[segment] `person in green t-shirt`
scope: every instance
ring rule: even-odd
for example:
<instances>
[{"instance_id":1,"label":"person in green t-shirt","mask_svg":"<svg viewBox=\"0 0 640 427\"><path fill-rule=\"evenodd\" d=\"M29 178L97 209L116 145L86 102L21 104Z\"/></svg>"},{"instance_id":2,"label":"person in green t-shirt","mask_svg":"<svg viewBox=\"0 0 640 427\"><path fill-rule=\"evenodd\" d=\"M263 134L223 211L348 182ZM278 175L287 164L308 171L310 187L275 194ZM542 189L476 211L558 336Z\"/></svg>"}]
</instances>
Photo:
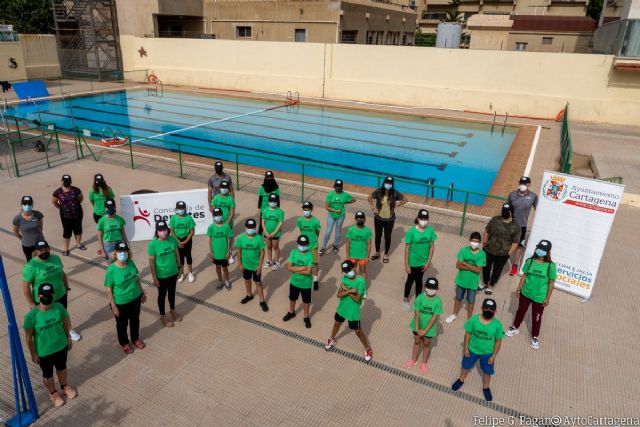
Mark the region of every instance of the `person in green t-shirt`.
<instances>
[{"instance_id":1,"label":"person in green t-shirt","mask_svg":"<svg viewBox=\"0 0 640 427\"><path fill-rule=\"evenodd\" d=\"M441 299L437 294L439 285L437 278L431 277L426 280L425 287L425 292L417 296L413 305L414 315L409 324L414 336L414 342L411 359L405 363L404 368L407 369L411 368L417 364L420 348L423 347L422 360L420 367L420 371L423 375L428 373L427 362L430 351L430 345L432 340L437 334L437 327L440 316L443 312Z\"/></svg>"},{"instance_id":2,"label":"person in green t-shirt","mask_svg":"<svg viewBox=\"0 0 640 427\"><path fill-rule=\"evenodd\" d=\"M213 223L208 226L207 233L209 237L209 248L210 258L216 267L216 271L219 283L217 289L221 289L225 286L227 290L231 290L231 283L229 280L228 261L231 255L231 246L233 235L233 231L231 226L228 222L224 222L223 212L221 208L217 207L213 209Z\"/></svg>"},{"instance_id":3,"label":"person in green t-shirt","mask_svg":"<svg viewBox=\"0 0 640 427\"><path fill-rule=\"evenodd\" d=\"M482 236L479 232L473 232L470 236L469 245L462 248L458 251L456 266L458 270L455 280L456 287L453 313L447 317L446 323L452 323L456 319L466 295L467 305L467 321L473 314L477 290L479 285L480 275L483 267L486 266L486 255L483 249L480 248Z\"/></svg>"},{"instance_id":4,"label":"person in green t-shirt","mask_svg":"<svg viewBox=\"0 0 640 427\"><path fill-rule=\"evenodd\" d=\"M350 329L353 330L365 349L364 358L367 362L372 360L373 353L368 341L361 328L361 306L366 294L366 282L363 276L358 275L356 266L350 259L342 262L341 269L344 274L336 295L339 301L334 318L334 324L325 348L328 351L334 348L336 344L336 336L342 324L346 320Z\"/></svg>"},{"instance_id":5,"label":"person in green t-shirt","mask_svg":"<svg viewBox=\"0 0 640 427\"><path fill-rule=\"evenodd\" d=\"M417 217L414 221L415 227L410 228L405 235L405 242L404 261L407 278L405 282L403 305L405 311L410 311L411 307L409 300L411 289L415 282L415 296L422 294L422 282L424 273L430 268L433 258L437 236L433 228L429 226L429 212L425 209L421 209L418 213Z\"/></svg>"},{"instance_id":6,"label":"person in green t-shirt","mask_svg":"<svg viewBox=\"0 0 640 427\"><path fill-rule=\"evenodd\" d=\"M479 359L482 375L483 395L487 401L492 401L492 394L490 388L491 377L495 372L494 366L497 355L500 350L502 341L505 335L502 323L494 317L497 307L495 300L488 298L483 301L482 308L482 314L473 316L464 324L465 335L463 348L464 353L460 375L458 379L453 383L451 387L453 391L457 391L464 385L464 381L470 371Z\"/></svg>"},{"instance_id":7,"label":"person in green t-shirt","mask_svg":"<svg viewBox=\"0 0 640 427\"><path fill-rule=\"evenodd\" d=\"M358 211L355 215L356 224L348 228L346 235L346 254L348 259L357 266L360 275L366 280L366 268L371 252L373 234L370 228L365 225L366 217L363 211Z\"/></svg>"},{"instance_id":8,"label":"person in green t-shirt","mask_svg":"<svg viewBox=\"0 0 640 427\"><path fill-rule=\"evenodd\" d=\"M236 205L235 200L232 194L230 194L230 183L224 179L220 184L220 192L213 197L211 201L211 205L213 209L218 208L222 210L223 221L229 224L232 229L233 229L234 224L233 220L235 215L235 211Z\"/></svg>"},{"instance_id":9,"label":"person in green t-shirt","mask_svg":"<svg viewBox=\"0 0 640 427\"><path fill-rule=\"evenodd\" d=\"M280 250L279 241L282 234L282 229L284 221L284 212L279 206L279 196L275 194L270 194L268 198L268 207L262 210L261 218L263 230L263 235L266 245L268 251L264 263L264 269L271 267L273 271L277 271L280 267Z\"/></svg>"},{"instance_id":10,"label":"person in green t-shirt","mask_svg":"<svg viewBox=\"0 0 640 427\"><path fill-rule=\"evenodd\" d=\"M171 216L169 223L171 234L178 240L179 268L179 274L177 282L182 283L185 277L185 273L184 269L185 263L187 268L187 275L189 283L193 283L195 279L192 266L192 247L196 224L192 216L187 213L187 207L186 203L182 201L177 201L175 210L176 214Z\"/></svg>"},{"instance_id":11,"label":"person in green t-shirt","mask_svg":"<svg viewBox=\"0 0 640 427\"><path fill-rule=\"evenodd\" d=\"M262 213L263 209L268 208L268 199L271 194L279 196L281 195L281 191L278 185L273 172L271 171L266 171L264 178L263 183L258 191L258 214L259 218L258 225L258 234L263 235ZM280 206L279 199L278 200L278 207Z\"/></svg>"},{"instance_id":12,"label":"person in green t-shirt","mask_svg":"<svg viewBox=\"0 0 640 427\"><path fill-rule=\"evenodd\" d=\"M261 278L262 266L264 259L266 245L262 237L256 234L257 228L257 224L255 220L251 218L245 221L245 226L246 232L237 237L236 243L238 267L242 273L245 283L246 296L241 300L241 304L246 304L254 298L252 288L252 278L255 285L259 297L261 309L265 312L268 312L268 306L265 300L263 287Z\"/></svg>"},{"instance_id":13,"label":"person in green t-shirt","mask_svg":"<svg viewBox=\"0 0 640 427\"><path fill-rule=\"evenodd\" d=\"M105 206L104 204L107 199L115 199L115 194L110 186L108 186L102 174L96 174L94 177L94 183L89 193L89 200L93 207L93 218L96 224L97 224L101 217L105 215Z\"/></svg>"},{"instance_id":14,"label":"person in green t-shirt","mask_svg":"<svg viewBox=\"0 0 640 427\"><path fill-rule=\"evenodd\" d=\"M285 322L295 317L295 304L299 297L302 296L305 328L311 328L310 316L311 291L313 278L312 277L312 272L314 264L313 255L309 250L310 240L306 235L300 235L297 240L298 247L291 252L288 261L288 271L292 272L289 293L289 309L283 318Z\"/></svg>"},{"instance_id":15,"label":"person in green t-shirt","mask_svg":"<svg viewBox=\"0 0 640 427\"><path fill-rule=\"evenodd\" d=\"M39 305L34 307L25 315L24 320L25 339L33 362L40 365L43 375L43 381L50 394L50 398L54 407L60 407L65 403L61 396L62 393L68 399L74 399L77 395L76 391L68 384L67 353L72 347L72 340L70 336L71 325L68 313L61 303L54 302L54 287L48 283L42 283L37 290ZM55 382L53 377L54 369L55 368L60 385L60 395L56 389Z\"/></svg>"},{"instance_id":16,"label":"person in green t-shirt","mask_svg":"<svg viewBox=\"0 0 640 427\"><path fill-rule=\"evenodd\" d=\"M158 305L161 321L165 327L173 327L175 321L181 321L182 317L175 311L175 294L180 262L178 248L179 244L176 238L169 234L169 225L164 221L158 221L156 225L155 238L148 243L147 253L149 257L149 265L154 284L158 289ZM169 300L170 312L173 320L168 319L165 314L165 299Z\"/></svg>"},{"instance_id":17,"label":"person in green t-shirt","mask_svg":"<svg viewBox=\"0 0 640 427\"><path fill-rule=\"evenodd\" d=\"M309 238L309 247L314 259L313 276L313 288L316 292L319 288L319 281L318 283L319 276L318 239L321 228L321 224L318 218L313 215L313 203L307 201L303 203L302 207L303 209L303 216L299 217L297 221L297 226L300 231L300 234L305 235Z\"/></svg>"},{"instance_id":18,"label":"person in green t-shirt","mask_svg":"<svg viewBox=\"0 0 640 427\"><path fill-rule=\"evenodd\" d=\"M519 295L519 303L513 324L509 328L506 332L507 336L513 336L519 333L519 327L523 320L530 305L532 306L532 314L531 345L533 349L539 349L539 336L544 308L548 305L554 288L554 284L557 277L556 265L551 258L551 242L547 240L541 240L537 245L533 256L524 262L523 269L523 275L520 279L517 291Z\"/></svg>"},{"instance_id":19,"label":"person in green t-shirt","mask_svg":"<svg viewBox=\"0 0 640 427\"><path fill-rule=\"evenodd\" d=\"M335 232L333 248L334 255L338 253L338 249L340 242L342 229L345 218L346 210L346 205L356 202L349 193L344 191L344 182L340 179L336 179L334 185L334 191L327 194L325 208L328 212L327 221L327 226L324 237L322 246L319 252L320 256L324 255L333 229L335 228Z\"/></svg>"},{"instance_id":20,"label":"person in green t-shirt","mask_svg":"<svg viewBox=\"0 0 640 427\"><path fill-rule=\"evenodd\" d=\"M118 242L115 247L115 261L106 270L104 285L107 289L107 293L111 309L116 321L116 330L119 343L126 354L134 353L127 332L127 326L130 330L131 342L140 350L146 347L145 343L139 337L139 323L141 304L146 302L146 295L142 287L138 269L131 257L128 245L124 242Z\"/></svg>"},{"instance_id":21,"label":"person in green t-shirt","mask_svg":"<svg viewBox=\"0 0 640 427\"><path fill-rule=\"evenodd\" d=\"M102 248L100 252L108 262L111 259L116 243L120 241L123 241L128 244L128 240L126 235L125 228L126 222L122 217L116 214L116 205L114 199L108 199L104 202L104 206L106 214L100 218L97 224L98 238L99 247Z\"/></svg>"}]
</instances>

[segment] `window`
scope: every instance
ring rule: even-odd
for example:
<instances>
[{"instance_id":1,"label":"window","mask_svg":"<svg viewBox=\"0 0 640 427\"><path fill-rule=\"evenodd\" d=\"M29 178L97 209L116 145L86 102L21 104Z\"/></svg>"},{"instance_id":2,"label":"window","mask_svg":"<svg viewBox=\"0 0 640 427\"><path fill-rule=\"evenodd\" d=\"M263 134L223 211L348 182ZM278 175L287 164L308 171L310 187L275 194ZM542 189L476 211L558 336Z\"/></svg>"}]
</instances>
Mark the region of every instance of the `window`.
<instances>
[{"instance_id":1,"label":"window","mask_svg":"<svg viewBox=\"0 0 640 427\"><path fill-rule=\"evenodd\" d=\"M357 31L342 31L341 38L341 43L354 44L356 43L357 37Z\"/></svg>"},{"instance_id":2,"label":"window","mask_svg":"<svg viewBox=\"0 0 640 427\"><path fill-rule=\"evenodd\" d=\"M515 50L518 51L526 51L527 49L528 43L522 42L516 42L515 46Z\"/></svg>"},{"instance_id":3,"label":"window","mask_svg":"<svg viewBox=\"0 0 640 427\"><path fill-rule=\"evenodd\" d=\"M366 44L373 44L373 34L376 32L368 31L366 33Z\"/></svg>"},{"instance_id":4,"label":"window","mask_svg":"<svg viewBox=\"0 0 640 427\"><path fill-rule=\"evenodd\" d=\"M542 43L543 45L548 44L548 45L552 44L553 40L553 37L542 37Z\"/></svg>"},{"instance_id":5,"label":"window","mask_svg":"<svg viewBox=\"0 0 640 427\"><path fill-rule=\"evenodd\" d=\"M306 29L295 29L295 42L306 42L307 38Z\"/></svg>"},{"instance_id":6,"label":"window","mask_svg":"<svg viewBox=\"0 0 640 427\"><path fill-rule=\"evenodd\" d=\"M249 26L237 26L236 29L236 38L251 38L252 36L252 28Z\"/></svg>"}]
</instances>

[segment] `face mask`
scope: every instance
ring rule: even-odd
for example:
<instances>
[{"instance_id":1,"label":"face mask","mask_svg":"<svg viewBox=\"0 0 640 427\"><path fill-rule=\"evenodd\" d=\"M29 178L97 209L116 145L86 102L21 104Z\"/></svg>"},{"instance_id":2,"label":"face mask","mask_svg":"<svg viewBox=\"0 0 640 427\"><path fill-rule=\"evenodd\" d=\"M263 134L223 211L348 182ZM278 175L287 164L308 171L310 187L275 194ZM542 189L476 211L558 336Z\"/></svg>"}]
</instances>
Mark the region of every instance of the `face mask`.
<instances>
[{"instance_id":1,"label":"face mask","mask_svg":"<svg viewBox=\"0 0 640 427\"><path fill-rule=\"evenodd\" d=\"M471 241L470 243L470 247L473 249L475 249L479 248L480 244L479 242Z\"/></svg>"},{"instance_id":2,"label":"face mask","mask_svg":"<svg viewBox=\"0 0 640 427\"><path fill-rule=\"evenodd\" d=\"M277 206L277 202L269 202L269 207L274 208L278 207Z\"/></svg>"},{"instance_id":3,"label":"face mask","mask_svg":"<svg viewBox=\"0 0 640 427\"><path fill-rule=\"evenodd\" d=\"M495 313L491 311L487 310L483 310L482 312L482 316L486 319L490 319L493 318Z\"/></svg>"},{"instance_id":4,"label":"face mask","mask_svg":"<svg viewBox=\"0 0 640 427\"><path fill-rule=\"evenodd\" d=\"M424 228L428 225L428 220L419 220L418 222L421 227Z\"/></svg>"},{"instance_id":5,"label":"face mask","mask_svg":"<svg viewBox=\"0 0 640 427\"><path fill-rule=\"evenodd\" d=\"M116 211L114 208L111 208L106 210L107 215L111 216L115 215Z\"/></svg>"},{"instance_id":6,"label":"face mask","mask_svg":"<svg viewBox=\"0 0 640 427\"><path fill-rule=\"evenodd\" d=\"M223 167L219 166L217 166L216 168L215 166L215 170L216 174L221 175L223 174Z\"/></svg>"},{"instance_id":7,"label":"face mask","mask_svg":"<svg viewBox=\"0 0 640 427\"><path fill-rule=\"evenodd\" d=\"M63 181L63 183L62 183L64 187L70 187L71 185L71 181Z\"/></svg>"},{"instance_id":8,"label":"face mask","mask_svg":"<svg viewBox=\"0 0 640 427\"><path fill-rule=\"evenodd\" d=\"M538 257L545 257L547 255L547 251L545 251L541 249L536 249L535 251L535 255Z\"/></svg>"},{"instance_id":9,"label":"face mask","mask_svg":"<svg viewBox=\"0 0 640 427\"><path fill-rule=\"evenodd\" d=\"M103 183L104 182L100 180L96 180L95 183L96 186L101 187Z\"/></svg>"},{"instance_id":10,"label":"face mask","mask_svg":"<svg viewBox=\"0 0 640 427\"><path fill-rule=\"evenodd\" d=\"M346 274L349 279L353 279L356 275L356 272L354 271L350 271Z\"/></svg>"},{"instance_id":11,"label":"face mask","mask_svg":"<svg viewBox=\"0 0 640 427\"><path fill-rule=\"evenodd\" d=\"M341 188L335 188L335 190L334 191L339 194L343 192L343 189Z\"/></svg>"},{"instance_id":12,"label":"face mask","mask_svg":"<svg viewBox=\"0 0 640 427\"><path fill-rule=\"evenodd\" d=\"M168 236L168 231L164 230L162 231L158 231L158 237L165 238Z\"/></svg>"},{"instance_id":13,"label":"face mask","mask_svg":"<svg viewBox=\"0 0 640 427\"><path fill-rule=\"evenodd\" d=\"M119 262L123 262L127 261L128 257L128 253L126 252L117 252L116 255L116 257Z\"/></svg>"},{"instance_id":14,"label":"face mask","mask_svg":"<svg viewBox=\"0 0 640 427\"><path fill-rule=\"evenodd\" d=\"M253 228L249 229L246 229L246 233L249 235L254 235L256 232L257 231Z\"/></svg>"},{"instance_id":15,"label":"face mask","mask_svg":"<svg viewBox=\"0 0 640 427\"><path fill-rule=\"evenodd\" d=\"M308 246L298 245L298 250L303 253L308 251Z\"/></svg>"},{"instance_id":16,"label":"face mask","mask_svg":"<svg viewBox=\"0 0 640 427\"><path fill-rule=\"evenodd\" d=\"M365 222L365 220L357 220L356 222L357 226L364 226Z\"/></svg>"},{"instance_id":17,"label":"face mask","mask_svg":"<svg viewBox=\"0 0 640 427\"><path fill-rule=\"evenodd\" d=\"M511 216L511 215L510 211L503 211L502 214L502 218L505 219L505 220L510 218Z\"/></svg>"},{"instance_id":18,"label":"face mask","mask_svg":"<svg viewBox=\"0 0 640 427\"><path fill-rule=\"evenodd\" d=\"M311 217L312 213L311 211L306 210L304 211L303 212L303 216L307 218Z\"/></svg>"},{"instance_id":19,"label":"face mask","mask_svg":"<svg viewBox=\"0 0 640 427\"><path fill-rule=\"evenodd\" d=\"M394 185L390 184L386 183L388 184L384 184L384 188L387 190L391 190L393 186Z\"/></svg>"},{"instance_id":20,"label":"face mask","mask_svg":"<svg viewBox=\"0 0 640 427\"><path fill-rule=\"evenodd\" d=\"M227 188L222 188L221 187L220 192L223 195L227 195L229 193L229 189Z\"/></svg>"},{"instance_id":21,"label":"face mask","mask_svg":"<svg viewBox=\"0 0 640 427\"><path fill-rule=\"evenodd\" d=\"M520 185L519 187L519 191L522 192L526 192L528 188L526 185Z\"/></svg>"},{"instance_id":22,"label":"face mask","mask_svg":"<svg viewBox=\"0 0 640 427\"><path fill-rule=\"evenodd\" d=\"M53 301L53 295L42 295L40 298L40 302L44 305L51 305Z\"/></svg>"},{"instance_id":23,"label":"face mask","mask_svg":"<svg viewBox=\"0 0 640 427\"><path fill-rule=\"evenodd\" d=\"M50 255L50 252L43 252L38 255L38 256L41 260L45 260L49 259Z\"/></svg>"},{"instance_id":24,"label":"face mask","mask_svg":"<svg viewBox=\"0 0 640 427\"><path fill-rule=\"evenodd\" d=\"M213 217L213 218L216 223L221 223L223 219L223 217L221 216L217 216Z\"/></svg>"},{"instance_id":25,"label":"face mask","mask_svg":"<svg viewBox=\"0 0 640 427\"><path fill-rule=\"evenodd\" d=\"M185 213L186 213L184 209L178 209L176 212L177 214L183 216L181 215L185 215Z\"/></svg>"},{"instance_id":26,"label":"face mask","mask_svg":"<svg viewBox=\"0 0 640 427\"><path fill-rule=\"evenodd\" d=\"M437 290L435 289L426 289L425 291L428 296L435 296L437 294Z\"/></svg>"},{"instance_id":27,"label":"face mask","mask_svg":"<svg viewBox=\"0 0 640 427\"><path fill-rule=\"evenodd\" d=\"M31 206L33 205L22 205L22 210L25 212L31 212L33 207Z\"/></svg>"}]
</instances>

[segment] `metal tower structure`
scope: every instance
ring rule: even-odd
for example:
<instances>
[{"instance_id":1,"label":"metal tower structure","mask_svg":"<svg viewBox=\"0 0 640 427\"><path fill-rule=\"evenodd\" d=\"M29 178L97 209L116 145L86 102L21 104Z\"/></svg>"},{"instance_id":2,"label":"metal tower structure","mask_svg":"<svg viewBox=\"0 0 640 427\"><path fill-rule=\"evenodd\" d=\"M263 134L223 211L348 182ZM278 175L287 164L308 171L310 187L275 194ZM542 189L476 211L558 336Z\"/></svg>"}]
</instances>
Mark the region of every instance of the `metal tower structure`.
<instances>
[{"instance_id":1,"label":"metal tower structure","mask_svg":"<svg viewBox=\"0 0 640 427\"><path fill-rule=\"evenodd\" d=\"M115 0L50 0L52 5L60 63L64 77L87 78L102 80L113 80L122 79L122 64L117 21L117 16Z\"/></svg>"}]
</instances>

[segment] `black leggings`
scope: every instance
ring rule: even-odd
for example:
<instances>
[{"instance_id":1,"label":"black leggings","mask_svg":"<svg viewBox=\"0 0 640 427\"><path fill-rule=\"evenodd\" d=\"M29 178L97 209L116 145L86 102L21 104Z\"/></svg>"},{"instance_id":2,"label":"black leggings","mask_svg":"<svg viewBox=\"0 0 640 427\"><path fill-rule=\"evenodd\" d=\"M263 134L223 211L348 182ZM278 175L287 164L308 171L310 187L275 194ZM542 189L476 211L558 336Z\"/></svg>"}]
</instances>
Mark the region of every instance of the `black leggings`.
<instances>
[{"instance_id":1,"label":"black leggings","mask_svg":"<svg viewBox=\"0 0 640 427\"><path fill-rule=\"evenodd\" d=\"M374 217L375 241L375 245L376 253L379 253L381 245L382 235L384 232L385 244L385 248L384 253L388 255L391 244L391 237L394 225L395 220L389 221L385 221L378 219L380 218Z\"/></svg>"},{"instance_id":2,"label":"black leggings","mask_svg":"<svg viewBox=\"0 0 640 427\"><path fill-rule=\"evenodd\" d=\"M93 213L93 218L95 223L97 224L102 217L104 215L99 215L95 213Z\"/></svg>"},{"instance_id":3,"label":"black leggings","mask_svg":"<svg viewBox=\"0 0 640 427\"><path fill-rule=\"evenodd\" d=\"M183 266L185 263L185 259L187 265L191 265L192 263L192 246L193 240L192 238L189 242L184 245L184 247L178 247L179 256L180 262L180 266Z\"/></svg>"},{"instance_id":4,"label":"black leggings","mask_svg":"<svg viewBox=\"0 0 640 427\"><path fill-rule=\"evenodd\" d=\"M77 236L81 236L83 233L82 225L83 221L82 210L80 214L77 218L65 218L61 216L61 221L63 229L63 239L70 239L73 235Z\"/></svg>"},{"instance_id":5,"label":"black leggings","mask_svg":"<svg viewBox=\"0 0 640 427\"><path fill-rule=\"evenodd\" d=\"M486 285L495 286L499 279L501 275L503 269L505 265L509 259L509 255L499 256L501 255L494 255L486 251L486 265L483 269L483 283Z\"/></svg>"},{"instance_id":6,"label":"black leggings","mask_svg":"<svg viewBox=\"0 0 640 427\"><path fill-rule=\"evenodd\" d=\"M118 340L120 345L123 346L129 343L129 338L127 332L127 325L130 329L131 341L134 342L139 339L139 321L141 306L141 296L123 305L116 304L119 312L119 316L115 317Z\"/></svg>"},{"instance_id":7,"label":"black leggings","mask_svg":"<svg viewBox=\"0 0 640 427\"><path fill-rule=\"evenodd\" d=\"M165 299L168 298L169 302L169 306L171 310L175 310L175 298L177 278L177 274L166 278L158 278L159 283L158 294L158 304L160 315L165 315Z\"/></svg>"},{"instance_id":8,"label":"black leggings","mask_svg":"<svg viewBox=\"0 0 640 427\"><path fill-rule=\"evenodd\" d=\"M410 295L411 289L414 282L416 286L416 294L415 292L416 298L422 291L423 287L423 283L422 283L424 272L422 271L422 267L410 267L411 272L406 279L404 293L404 298L408 299Z\"/></svg>"},{"instance_id":9,"label":"black leggings","mask_svg":"<svg viewBox=\"0 0 640 427\"><path fill-rule=\"evenodd\" d=\"M35 250L35 246L22 246L23 252L27 261L27 262L31 260L33 256L33 251Z\"/></svg>"},{"instance_id":10,"label":"black leggings","mask_svg":"<svg viewBox=\"0 0 640 427\"><path fill-rule=\"evenodd\" d=\"M67 368L66 364L67 360L67 348L66 348L50 355L39 357L40 363L39 362L43 374L43 378L48 379L53 377L53 371L55 366L56 371L60 372Z\"/></svg>"}]
</instances>

